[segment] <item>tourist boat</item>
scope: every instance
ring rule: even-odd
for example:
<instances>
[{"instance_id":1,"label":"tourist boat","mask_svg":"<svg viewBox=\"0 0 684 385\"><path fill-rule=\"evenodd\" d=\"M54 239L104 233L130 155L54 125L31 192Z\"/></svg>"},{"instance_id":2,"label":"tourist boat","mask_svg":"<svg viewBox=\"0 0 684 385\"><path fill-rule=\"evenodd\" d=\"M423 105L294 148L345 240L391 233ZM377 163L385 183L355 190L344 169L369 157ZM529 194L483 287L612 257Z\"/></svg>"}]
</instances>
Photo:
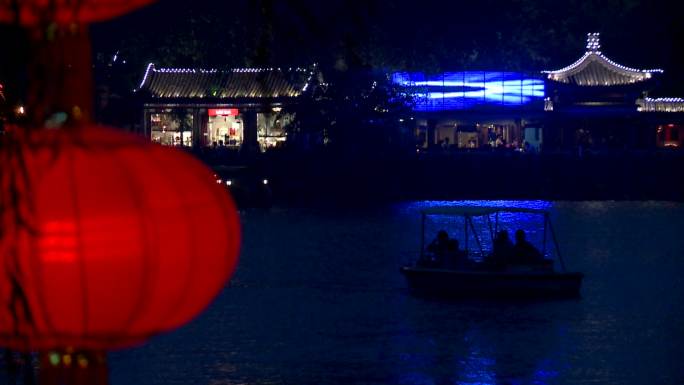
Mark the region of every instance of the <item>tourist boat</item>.
<instances>
[{"instance_id":1,"label":"tourist boat","mask_svg":"<svg viewBox=\"0 0 684 385\"><path fill-rule=\"evenodd\" d=\"M534 208L451 206L424 209L421 213L421 252L418 261L400 268L401 273L406 277L410 289L415 293L433 296L454 297L539 298L570 298L579 296L583 275L579 272L569 272L562 257L548 211ZM505 266L494 270L486 264L488 252L482 238L483 233L488 233L493 243L494 237L499 231L499 217L505 215L510 224L515 225L516 214L528 221L531 216L541 216L543 220L542 247L541 252L545 258L546 264ZM431 259L425 248L426 219L432 216L447 216L461 218L463 250L468 262L465 266L454 267L430 266L420 262ZM553 253L560 267L560 272L554 268L555 260L548 258ZM547 238L551 239L553 248L547 251ZM473 218L477 218L482 225L477 230Z\"/></svg>"}]
</instances>

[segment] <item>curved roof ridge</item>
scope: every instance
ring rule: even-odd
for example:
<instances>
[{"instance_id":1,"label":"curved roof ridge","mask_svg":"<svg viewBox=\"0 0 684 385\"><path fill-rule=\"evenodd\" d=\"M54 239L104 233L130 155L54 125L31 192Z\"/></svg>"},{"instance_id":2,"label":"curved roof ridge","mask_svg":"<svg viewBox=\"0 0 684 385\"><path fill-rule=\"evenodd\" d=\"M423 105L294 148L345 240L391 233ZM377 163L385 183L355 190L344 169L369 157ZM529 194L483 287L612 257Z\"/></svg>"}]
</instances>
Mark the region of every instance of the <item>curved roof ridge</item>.
<instances>
[{"instance_id":1,"label":"curved roof ridge","mask_svg":"<svg viewBox=\"0 0 684 385\"><path fill-rule=\"evenodd\" d=\"M214 68L209 69L157 67L153 63L149 63L138 90L147 90L154 98L288 98L297 97L305 91L312 80L315 69L306 69L299 67L282 68L278 67L218 69Z\"/></svg>"},{"instance_id":2,"label":"curved roof ridge","mask_svg":"<svg viewBox=\"0 0 684 385\"><path fill-rule=\"evenodd\" d=\"M542 73L560 75L569 72L578 72L587 66L590 62L599 60L612 69L623 72L636 74L657 73L662 73L663 69L649 69L645 70L637 69L621 65L613 61L599 51L591 51L585 53L582 57L570 65L560 69L551 71L542 71Z\"/></svg>"},{"instance_id":3,"label":"curved roof ridge","mask_svg":"<svg viewBox=\"0 0 684 385\"><path fill-rule=\"evenodd\" d=\"M654 73L662 73L663 69L655 69L643 70L624 66L613 61L603 54L600 50L600 39L598 33L589 33L587 36L587 43L586 50L583 56L573 63L563 68L552 71L542 71L542 73L547 74L548 79L565 83L571 83L583 86L595 86L602 85L606 86L630 84L647 80L651 78Z\"/></svg>"}]
</instances>

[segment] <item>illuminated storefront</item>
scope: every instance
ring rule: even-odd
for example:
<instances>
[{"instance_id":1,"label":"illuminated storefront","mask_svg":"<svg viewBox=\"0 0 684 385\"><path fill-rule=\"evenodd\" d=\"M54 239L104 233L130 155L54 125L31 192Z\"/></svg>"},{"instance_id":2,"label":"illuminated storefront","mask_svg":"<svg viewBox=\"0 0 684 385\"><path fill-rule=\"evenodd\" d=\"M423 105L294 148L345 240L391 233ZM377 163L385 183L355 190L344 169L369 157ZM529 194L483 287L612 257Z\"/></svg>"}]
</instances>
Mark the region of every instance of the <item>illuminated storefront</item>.
<instances>
[{"instance_id":1,"label":"illuminated storefront","mask_svg":"<svg viewBox=\"0 0 684 385\"><path fill-rule=\"evenodd\" d=\"M435 145L445 148L477 148L485 146L494 147L521 147L529 125L539 127L545 94L545 81L540 74L528 74L517 72L475 71L463 71L429 75L418 73L393 73L392 78L393 83L403 86L411 93L413 101L412 106L417 115L416 124L416 133L420 146L427 148Z\"/></svg>"},{"instance_id":2,"label":"illuminated storefront","mask_svg":"<svg viewBox=\"0 0 684 385\"><path fill-rule=\"evenodd\" d=\"M150 136L152 141L164 145L173 145L177 146L182 145L188 146L192 145L192 130L193 116L185 113L179 114L170 109L160 109L150 114L149 118L150 128Z\"/></svg>"},{"instance_id":3,"label":"illuminated storefront","mask_svg":"<svg viewBox=\"0 0 684 385\"><path fill-rule=\"evenodd\" d=\"M684 124L667 124L658 126L657 131L657 144L659 147L672 148L680 148L684 142Z\"/></svg>"},{"instance_id":4,"label":"illuminated storefront","mask_svg":"<svg viewBox=\"0 0 684 385\"><path fill-rule=\"evenodd\" d=\"M138 91L144 98L144 134L153 141L165 145L196 147L257 148L262 150L282 144L286 139L286 128L294 118L284 111L283 107L296 103L298 98L306 94L313 82L317 80L315 69L291 68L286 69L274 68L250 68L223 70L157 68L151 63L146 71Z\"/></svg>"},{"instance_id":5,"label":"illuminated storefront","mask_svg":"<svg viewBox=\"0 0 684 385\"><path fill-rule=\"evenodd\" d=\"M225 108L221 109L208 109L207 138L207 143L211 143L212 146L217 146L239 147L243 141L243 126L242 121L239 115L239 110L235 108Z\"/></svg>"}]
</instances>

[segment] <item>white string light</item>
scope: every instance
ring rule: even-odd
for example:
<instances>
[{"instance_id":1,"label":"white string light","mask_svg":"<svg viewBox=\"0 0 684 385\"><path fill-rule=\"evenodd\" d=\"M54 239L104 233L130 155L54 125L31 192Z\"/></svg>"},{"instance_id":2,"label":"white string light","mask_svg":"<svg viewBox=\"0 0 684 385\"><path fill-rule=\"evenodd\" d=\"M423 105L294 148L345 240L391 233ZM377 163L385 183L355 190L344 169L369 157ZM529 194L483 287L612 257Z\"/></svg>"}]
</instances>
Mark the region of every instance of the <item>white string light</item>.
<instances>
[{"instance_id":1,"label":"white string light","mask_svg":"<svg viewBox=\"0 0 684 385\"><path fill-rule=\"evenodd\" d=\"M655 69L641 70L621 65L611 60L600 52L600 37L599 33L589 33L587 36L587 50L583 56L575 62L570 65L555 71L543 71L541 72L547 74L549 79L562 81L561 79L566 78L580 71L592 62L596 61L610 67L615 71L620 72L624 75L633 78L629 83L651 78L653 73L663 73L663 69Z\"/></svg>"},{"instance_id":2,"label":"white string light","mask_svg":"<svg viewBox=\"0 0 684 385\"><path fill-rule=\"evenodd\" d=\"M144 75L143 79L138 88L139 89L141 89L145 83L150 72L154 67L154 65L151 61L148 65Z\"/></svg>"},{"instance_id":3,"label":"white string light","mask_svg":"<svg viewBox=\"0 0 684 385\"><path fill-rule=\"evenodd\" d=\"M642 99L638 99L636 103L637 105L637 110L640 112L684 112L684 98L673 97L667 98L651 98L647 97Z\"/></svg>"},{"instance_id":4,"label":"white string light","mask_svg":"<svg viewBox=\"0 0 684 385\"><path fill-rule=\"evenodd\" d=\"M226 70L210 69L176 68L155 68L154 63L149 63L142 81L137 89L142 89L151 73L176 74L204 74L227 73L252 73L275 72L285 72L280 67L256 68L235 68ZM312 79L315 74L315 71L305 68L298 67L294 68L290 67L287 72L308 72L308 77L300 93L296 91L290 93L290 96L299 96L301 92L303 92L307 90ZM163 98L163 95L153 95L153 97L162 96ZM204 97L205 95L201 93L200 98ZM316 68L316 64L314 64L312 68ZM177 93L175 96L180 97Z\"/></svg>"},{"instance_id":5,"label":"white string light","mask_svg":"<svg viewBox=\"0 0 684 385\"><path fill-rule=\"evenodd\" d=\"M645 102L660 103L664 103L662 102L669 103L684 103L684 98L650 98L648 97L643 99Z\"/></svg>"},{"instance_id":6,"label":"white string light","mask_svg":"<svg viewBox=\"0 0 684 385\"><path fill-rule=\"evenodd\" d=\"M593 51L591 52L599 51L600 47L600 34L598 33L588 33L587 36L587 45L586 47L587 51Z\"/></svg>"}]
</instances>

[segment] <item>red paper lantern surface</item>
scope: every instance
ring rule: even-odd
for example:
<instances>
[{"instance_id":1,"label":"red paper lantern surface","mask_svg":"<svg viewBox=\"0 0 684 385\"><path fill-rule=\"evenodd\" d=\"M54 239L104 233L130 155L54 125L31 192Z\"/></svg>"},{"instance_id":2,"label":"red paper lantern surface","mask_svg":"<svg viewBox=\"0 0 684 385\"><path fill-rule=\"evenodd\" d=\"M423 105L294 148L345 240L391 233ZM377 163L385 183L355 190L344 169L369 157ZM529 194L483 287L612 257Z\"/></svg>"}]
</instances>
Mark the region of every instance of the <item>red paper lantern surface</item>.
<instances>
[{"instance_id":1,"label":"red paper lantern surface","mask_svg":"<svg viewBox=\"0 0 684 385\"><path fill-rule=\"evenodd\" d=\"M14 23L18 21L21 25L30 26L45 22L54 22L58 24L79 23L88 23L107 20L119 16L136 8L152 3L155 0L0 0L0 22L9 23Z\"/></svg>"},{"instance_id":2,"label":"red paper lantern surface","mask_svg":"<svg viewBox=\"0 0 684 385\"><path fill-rule=\"evenodd\" d=\"M3 231L0 272L0 345L20 350L41 350L57 348L96 349L118 348L141 342L150 336L182 325L201 311L223 287L236 266L240 235L239 217L226 189L217 184L211 172L197 160L179 150L159 146L111 129L87 127L83 129L34 131L16 144L3 149Z\"/></svg>"}]
</instances>

